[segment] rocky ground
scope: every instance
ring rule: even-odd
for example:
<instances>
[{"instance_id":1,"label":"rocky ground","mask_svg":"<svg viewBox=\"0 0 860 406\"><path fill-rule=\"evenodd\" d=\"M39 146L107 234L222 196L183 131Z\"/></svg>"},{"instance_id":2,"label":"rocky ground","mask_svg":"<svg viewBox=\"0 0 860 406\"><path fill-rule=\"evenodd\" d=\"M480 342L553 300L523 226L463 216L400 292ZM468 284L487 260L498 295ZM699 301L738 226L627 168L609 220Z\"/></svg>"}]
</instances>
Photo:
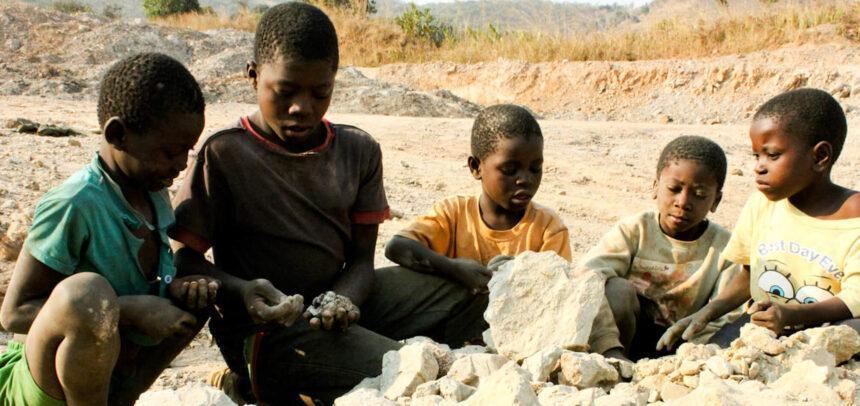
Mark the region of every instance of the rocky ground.
<instances>
[{"instance_id":1,"label":"rocky ground","mask_svg":"<svg viewBox=\"0 0 860 406\"><path fill-rule=\"evenodd\" d=\"M695 134L706 136L718 142L727 151L730 175L726 182L723 201L712 219L727 227L732 226L746 198L754 188L746 125L698 125L541 120L545 138L545 174L536 201L557 211L571 230L572 250L576 261L619 218L654 206L651 196L656 160L663 145L678 135ZM27 96L0 96L0 231L3 235L0 251L19 244L36 202L41 195L91 160L99 142L95 104L90 101L78 101ZM471 120L451 118L417 118L369 115L331 114L332 121L356 125L370 132L380 143L383 150L386 190L395 217L381 226L376 259L378 267L389 263L382 254L383 244L412 217L427 210L432 203L448 195L480 193L480 185L470 177L465 165L468 154ZM180 388L190 384L204 382L209 372L224 365L207 334L203 333L161 376L153 389ZM860 122L852 119L846 146L834 172L835 181L855 189L860 187ZM50 137L18 133L1 125L20 116L41 123L51 123L77 129L82 135L67 137ZM205 135L233 123L239 115L253 112L255 105L232 103L217 103L208 105ZM7 260L0 261L0 291L4 291L14 262Z\"/></svg>"},{"instance_id":2,"label":"rocky ground","mask_svg":"<svg viewBox=\"0 0 860 406\"><path fill-rule=\"evenodd\" d=\"M801 86L816 86L832 90L850 117L848 142L833 174L838 183L860 189L860 47L851 43L792 46L770 52L699 60L604 63L557 62L537 64L506 61L469 65L443 63L340 69L330 120L359 126L372 134L382 145L387 193L394 217L381 226L376 259L378 267L389 264L382 254L384 243L412 217L427 210L433 202L452 194L478 194L481 188L466 169L471 118L484 105L501 102L525 103L540 115L546 141L544 178L536 201L557 211L571 229L571 246L576 261L617 219L654 206L651 194L657 155L664 144L678 135L697 134L716 140L727 151L729 167L723 201L711 219L731 228L748 194L754 190L746 122L758 103L783 90ZM240 73L251 51L252 34L227 30L198 32L151 26L141 21L108 21L88 14L72 16L18 4L0 3L0 295L4 292L38 197L90 161L99 143L94 100L100 75L117 59L141 51L165 52L186 63L201 83L208 101L206 135L255 110L252 93ZM830 342L853 348L855 337L843 332L823 332L777 340L751 328L737 345L723 352L705 346L688 346L677 356L630 366L610 365L618 377L585 385L575 383L574 371L585 366L612 377L605 360L547 347L544 355L557 358L541 382L526 363L508 366L508 358L483 353L468 365L491 362L481 377L506 388L519 388L530 401L604 404L640 404L686 397L684 403L746 403L754 395L774 402L853 403L858 374L853 360L838 367L846 358ZM224 399L199 387L210 372L225 365L205 331L165 371L147 396L148 404L223 404ZM417 392L388 397L411 399L413 404L440 404L473 390L489 392L468 379L440 382L437 378L453 378L437 370L421 379L432 383ZM55 137L19 132L20 118L30 119L36 132L51 125L75 129L76 135ZM376 399L388 389L371 381L362 393ZM457 358L486 349L473 348L455 353ZM423 354L421 341L408 351Z\"/></svg>"}]
</instances>

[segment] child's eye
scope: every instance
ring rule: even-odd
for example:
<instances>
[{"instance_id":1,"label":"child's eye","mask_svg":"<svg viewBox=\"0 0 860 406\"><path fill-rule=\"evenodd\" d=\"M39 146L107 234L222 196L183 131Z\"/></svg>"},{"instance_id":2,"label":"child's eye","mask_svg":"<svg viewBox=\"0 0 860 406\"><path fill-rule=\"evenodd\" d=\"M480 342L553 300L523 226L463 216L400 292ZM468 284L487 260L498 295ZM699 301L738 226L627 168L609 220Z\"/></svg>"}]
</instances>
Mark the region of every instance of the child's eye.
<instances>
[{"instance_id":1,"label":"child's eye","mask_svg":"<svg viewBox=\"0 0 860 406\"><path fill-rule=\"evenodd\" d=\"M780 155L779 153L769 153L768 156L769 159L774 160L778 159Z\"/></svg>"},{"instance_id":2,"label":"child's eye","mask_svg":"<svg viewBox=\"0 0 860 406\"><path fill-rule=\"evenodd\" d=\"M516 168L508 166L506 166L501 168L500 169L500 170L504 175L511 176L515 174L516 172Z\"/></svg>"},{"instance_id":3,"label":"child's eye","mask_svg":"<svg viewBox=\"0 0 860 406\"><path fill-rule=\"evenodd\" d=\"M531 167L530 169L533 173L538 174L542 172L542 166Z\"/></svg>"}]
</instances>

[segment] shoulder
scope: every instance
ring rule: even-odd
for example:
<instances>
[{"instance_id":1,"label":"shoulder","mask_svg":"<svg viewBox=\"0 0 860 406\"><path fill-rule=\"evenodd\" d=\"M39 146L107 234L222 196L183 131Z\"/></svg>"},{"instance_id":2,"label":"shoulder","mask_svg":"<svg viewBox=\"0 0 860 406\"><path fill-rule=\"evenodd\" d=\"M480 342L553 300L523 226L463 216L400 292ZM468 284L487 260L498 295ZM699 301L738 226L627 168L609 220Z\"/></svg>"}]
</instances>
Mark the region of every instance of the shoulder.
<instances>
[{"instance_id":1,"label":"shoulder","mask_svg":"<svg viewBox=\"0 0 860 406\"><path fill-rule=\"evenodd\" d=\"M78 171L65 181L47 192L39 201L36 206L35 217L57 212L75 211L77 213L85 213L103 210L107 201L106 190L101 175L88 166Z\"/></svg>"},{"instance_id":2,"label":"shoulder","mask_svg":"<svg viewBox=\"0 0 860 406\"><path fill-rule=\"evenodd\" d=\"M478 202L478 198L473 196L469 196L453 195L455 196L450 196L438 201L433 204L434 211L438 212L442 212L453 215L458 213L467 211L471 206L475 206L477 209Z\"/></svg>"},{"instance_id":3,"label":"shoulder","mask_svg":"<svg viewBox=\"0 0 860 406\"><path fill-rule=\"evenodd\" d=\"M710 239L711 241L709 244L713 246L717 246L721 248L725 246L731 238L732 232L726 229L726 228L712 220L709 220L708 231L711 237Z\"/></svg>"},{"instance_id":4,"label":"shoulder","mask_svg":"<svg viewBox=\"0 0 860 406\"><path fill-rule=\"evenodd\" d=\"M205 152L214 151L228 150L237 143L243 143L248 140L251 140L250 135L241 124L239 121L233 125L219 130L205 137L203 141L198 148L197 152L199 156Z\"/></svg>"},{"instance_id":5,"label":"shoulder","mask_svg":"<svg viewBox=\"0 0 860 406\"><path fill-rule=\"evenodd\" d=\"M332 123L331 125L339 144L372 151L380 151L380 144L367 132L357 127L350 125Z\"/></svg>"},{"instance_id":6,"label":"shoulder","mask_svg":"<svg viewBox=\"0 0 860 406\"><path fill-rule=\"evenodd\" d=\"M534 211L536 220L547 225L547 232L551 234L568 230L568 229L561 217L552 209L536 202L532 202L532 208Z\"/></svg>"},{"instance_id":7,"label":"shoulder","mask_svg":"<svg viewBox=\"0 0 860 406\"><path fill-rule=\"evenodd\" d=\"M654 210L645 210L638 213L622 218L616 223L616 227L627 230L634 229L647 230L656 227L659 229L659 213Z\"/></svg>"},{"instance_id":8,"label":"shoulder","mask_svg":"<svg viewBox=\"0 0 860 406\"><path fill-rule=\"evenodd\" d=\"M845 212L845 218L860 218L860 192L852 190L849 190L849 196L843 204L842 210Z\"/></svg>"}]
</instances>

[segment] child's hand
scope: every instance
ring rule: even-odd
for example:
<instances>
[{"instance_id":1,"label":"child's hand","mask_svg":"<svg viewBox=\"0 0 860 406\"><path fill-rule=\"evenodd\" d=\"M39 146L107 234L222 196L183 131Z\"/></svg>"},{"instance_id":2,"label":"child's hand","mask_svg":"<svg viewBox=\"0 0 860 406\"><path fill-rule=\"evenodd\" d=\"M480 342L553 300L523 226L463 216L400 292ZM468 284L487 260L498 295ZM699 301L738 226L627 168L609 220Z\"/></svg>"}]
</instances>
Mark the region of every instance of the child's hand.
<instances>
[{"instance_id":1,"label":"child's hand","mask_svg":"<svg viewBox=\"0 0 860 406\"><path fill-rule=\"evenodd\" d=\"M134 308L127 308L132 314L126 315L130 320L130 324L134 329L159 342L173 336L189 336L194 333L197 320L195 316L174 305L170 299L154 296L138 296Z\"/></svg>"},{"instance_id":2,"label":"child's hand","mask_svg":"<svg viewBox=\"0 0 860 406\"><path fill-rule=\"evenodd\" d=\"M330 291L316 297L304 313L304 318L308 320L309 324L312 329L320 329L329 330L338 325L342 331L346 331L350 325L358 321L360 317L360 311L358 307L354 305L348 297L336 294L335 292Z\"/></svg>"},{"instance_id":3,"label":"child's hand","mask_svg":"<svg viewBox=\"0 0 860 406\"><path fill-rule=\"evenodd\" d=\"M703 330L712 319L708 313L707 308L703 308L698 311L678 321L668 328L667 330L659 340L656 346L656 350L658 351L671 349L675 343L680 338L687 342L694 337L697 333Z\"/></svg>"},{"instance_id":4,"label":"child's hand","mask_svg":"<svg viewBox=\"0 0 860 406\"><path fill-rule=\"evenodd\" d=\"M452 277L472 292L471 294L488 293L487 284L492 276L492 272L479 262L471 259L453 259L455 269Z\"/></svg>"},{"instance_id":5,"label":"child's hand","mask_svg":"<svg viewBox=\"0 0 860 406\"><path fill-rule=\"evenodd\" d=\"M750 318L752 323L758 326L763 327L775 332L778 335L782 333L786 325L787 315L789 309L784 305L773 302L769 300L759 302L755 302L746 312L751 315Z\"/></svg>"},{"instance_id":6,"label":"child's hand","mask_svg":"<svg viewBox=\"0 0 860 406\"><path fill-rule=\"evenodd\" d=\"M214 304L220 284L216 279L198 275L193 275L175 279L168 287L169 296L186 309L191 310L199 310Z\"/></svg>"},{"instance_id":7,"label":"child's hand","mask_svg":"<svg viewBox=\"0 0 860 406\"><path fill-rule=\"evenodd\" d=\"M272 322L289 326L293 324L301 314L304 307L303 297L297 294L289 297L277 289L267 279L256 279L247 282L241 290L241 296L245 305L249 315L255 323L268 323Z\"/></svg>"}]
</instances>

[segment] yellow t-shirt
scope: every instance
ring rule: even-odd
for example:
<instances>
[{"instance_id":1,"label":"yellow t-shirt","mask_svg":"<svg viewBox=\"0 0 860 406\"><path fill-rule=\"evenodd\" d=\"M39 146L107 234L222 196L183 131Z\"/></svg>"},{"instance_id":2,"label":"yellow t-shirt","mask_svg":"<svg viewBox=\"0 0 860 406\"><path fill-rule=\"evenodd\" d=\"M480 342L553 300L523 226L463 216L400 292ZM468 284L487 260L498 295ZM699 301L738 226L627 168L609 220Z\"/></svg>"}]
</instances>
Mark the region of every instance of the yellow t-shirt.
<instances>
[{"instance_id":1,"label":"yellow t-shirt","mask_svg":"<svg viewBox=\"0 0 860 406\"><path fill-rule=\"evenodd\" d=\"M755 193L748 199L724 253L727 259L750 267L750 292L753 299L757 301L768 298L779 303L807 303L820 302L836 296L846 304L854 317L860 316L860 218L837 220L823 220L808 216L795 207L786 199L774 202L768 200L762 193Z\"/></svg>"},{"instance_id":2,"label":"yellow t-shirt","mask_svg":"<svg viewBox=\"0 0 860 406\"><path fill-rule=\"evenodd\" d=\"M479 196L453 196L437 202L427 214L415 218L409 226L399 232L398 235L420 242L434 251L449 258L465 258L477 260L485 265L496 255L507 255L514 256L526 251L554 251L567 260L571 262L571 253L568 230L559 216L549 209L534 203L529 204L523 217L517 225L508 230L493 230L484 223L481 217L479 207Z\"/></svg>"}]
</instances>

